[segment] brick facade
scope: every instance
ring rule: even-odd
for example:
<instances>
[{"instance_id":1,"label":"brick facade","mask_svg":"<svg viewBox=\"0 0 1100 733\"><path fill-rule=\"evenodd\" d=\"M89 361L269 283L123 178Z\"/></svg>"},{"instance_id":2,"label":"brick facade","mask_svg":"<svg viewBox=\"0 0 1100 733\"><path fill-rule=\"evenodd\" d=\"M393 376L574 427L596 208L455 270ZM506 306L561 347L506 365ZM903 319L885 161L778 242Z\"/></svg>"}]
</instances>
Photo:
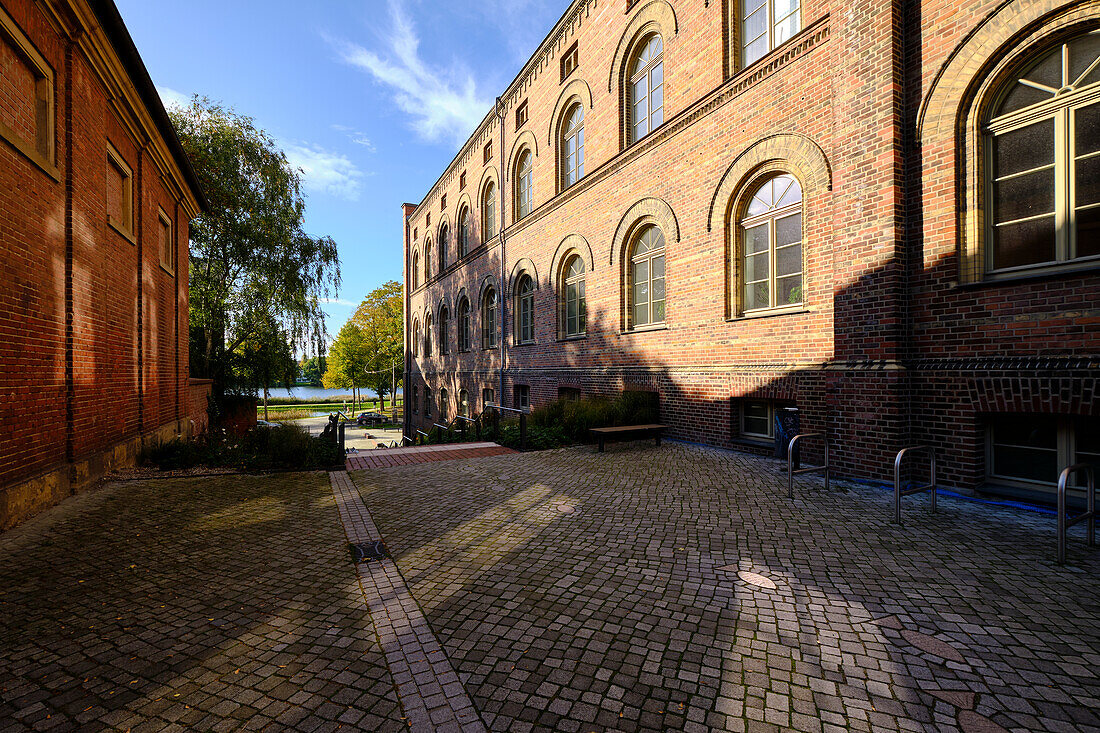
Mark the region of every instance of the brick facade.
<instances>
[{"instance_id":1,"label":"brick facade","mask_svg":"<svg viewBox=\"0 0 1100 733\"><path fill-rule=\"evenodd\" d=\"M191 432L193 419L204 425L206 384L189 384L187 356L188 312L188 226L203 201L197 182L114 5L107 0L45 2L1 0L0 63L20 71L13 79L31 79L34 84L0 84L0 395L0 529L7 528L84 486L114 465L131 460L144 439ZM161 263L158 220L166 215L177 243L175 262ZM129 174L130 201L119 202L126 192L124 171Z\"/></svg>"},{"instance_id":2,"label":"brick facade","mask_svg":"<svg viewBox=\"0 0 1100 733\"><path fill-rule=\"evenodd\" d=\"M1100 3L1021 0L970 4L802 1L800 31L761 58L742 68L738 2L576 0L420 204L403 207L406 283L413 285L412 262L422 267L408 296L407 342L433 320L432 356L419 345L408 354L407 394L419 394L421 405L406 403L408 433L438 420L438 390L447 388L453 418L460 389L469 391L472 413L481 411L483 388L510 406L514 385L528 385L533 406L556 398L562 386L597 395L638 388L658 391L663 419L674 436L715 445L758 449L740 434L739 406L746 400L798 405L803 431L827 430L838 473L887 480L898 449L921 442L935 445L946 483L969 490L986 484L986 428L999 412L1094 415L1100 364L1100 278L1094 261L1064 272L1041 271L995 283L974 275L962 205L981 179L958 156L980 156L965 121L974 118L990 69L1007 69L1062 34L1100 27ZM803 187L801 305L747 313L739 303L743 273L738 222L756 183L781 172L793 175ZM649 223L664 233L667 303L663 326L631 330L628 272L632 239ZM629 143L628 69L635 47L653 31L663 38L664 122L637 142ZM575 252L586 263L587 329L583 339L561 338L562 266ZM585 175L569 189L561 187L561 118L575 102L584 108ZM535 342L518 344L513 289L522 272L535 278ZM479 299L488 286L500 293L498 347L481 349ZM526 149L534 156L533 211L516 217L515 160ZM455 315L464 296L472 303L472 350L457 350ZM495 183L497 225L486 242L479 201L487 180ZM456 257L454 223L469 204L474 224L469 255ZM438 353L438 313L448 307L450 354ZM558 56L577 43L579 65L562 80ZM435 248L428 277L423 271L425 240ZM515 109L526 101L529 119L517 128ZM421 409L426 389L433 395L432 420ZM438 251L449 249L447 270L438 272ZM443 222L449 224L450 242L438 240Z\"/></svg>"}]
</instances>

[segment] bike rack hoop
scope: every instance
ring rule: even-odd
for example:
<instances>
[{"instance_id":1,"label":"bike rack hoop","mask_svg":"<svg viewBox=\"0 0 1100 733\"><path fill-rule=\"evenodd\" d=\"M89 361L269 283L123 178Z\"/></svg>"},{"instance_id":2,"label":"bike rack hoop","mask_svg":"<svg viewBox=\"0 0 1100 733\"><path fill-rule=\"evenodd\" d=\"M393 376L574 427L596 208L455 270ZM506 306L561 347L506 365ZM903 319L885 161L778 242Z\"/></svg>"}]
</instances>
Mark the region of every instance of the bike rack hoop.
<instances>
[{"instance_id":1,"label":"bike rack hoop","mask_svg":"<svg viewBox=\"0 0 1100 733\"><path fill-rule=\"evenodd\" d=\"M1065 468L1059 476L1057 492L1057 561L1059 565L1065 564L1066 548L1066 538L1068 527L1083 521L1087 521L1087 542L1089 546L1096 546L1095 533L1096 522L1095 499L1096 487L1094 467L1086 463L1078 463ZM1072 518L1068 517L1066 502L1066 493L1070 477L1076 472L1083 472L1086 476L1086 511Z\"/></svg>"},{"instance_id":2,"label":"bike rack hoop","mask_svg":"<svg viewBox=\"0 0 1100 733\"><path fill-rule=\"evenodd\" d=\"M805 433L794 436L789 443L787 455L788 469L788 497L793 500L794 496L793 487L793 475L820 471L824 471L824 488L828 491L830 478L829 453L827 435L823 433ZM822 437L824 445L824 464L797 469L793 468L793 458L797 444L804 438Z\"/></svg>"},{"instance_id":3,"label":"bike rack hoop","mask_svg":"<svg viewBox=\"0 0 1100 733\"><path fill-rule=\"evenodd\" d=\"M901 525L901 501L902 497L926 491L931 491L931 512L937 512L937 478L935 449L927 445L918 445L904 448L897 454L894 464L894 506L895 512L894 523ZM914 453L927 450L930 458L930 483L907 488L903 490L901 486L901 472L903 460L907 453Z\"/></svg>"}]
</instances>

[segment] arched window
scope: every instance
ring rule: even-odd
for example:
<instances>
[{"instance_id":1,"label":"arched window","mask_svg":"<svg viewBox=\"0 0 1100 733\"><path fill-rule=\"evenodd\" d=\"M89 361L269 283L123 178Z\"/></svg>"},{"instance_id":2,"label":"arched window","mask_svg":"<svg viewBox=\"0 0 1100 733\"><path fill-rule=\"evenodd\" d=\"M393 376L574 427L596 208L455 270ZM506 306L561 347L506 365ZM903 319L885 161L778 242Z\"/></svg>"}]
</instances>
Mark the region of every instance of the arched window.
<instances>
[{"instance_id":1,"label":"arched window","mask_svg":"<svg viewBox=\"0 0 1100 733\"><path fill-rule=\"evenodd\" d=\"M432 243L430 239L425 240L424 259L424 281L426 285L431 279Z\"/></svg>"},{"instance_id":2,"label":"arched window","mask_svg":"<svg viewBox=\"0 0 1100 733\"><path fill-rule=\"evenodd\" d=\"M521 344L533 343L535 339L534 306L534 284L531 276L525 273L521 277L516 287L515 297L516 341Z\"/></svg>"},{"instance_id":3,"label":"arched window","mask_svg":"<svg viewBox=\"0 0 1100 733\"><path fill-rule=\"evenodd\" d=\"M495 289L490 287L485 292L482 299L481 311L482 348L494 348L497 344L497 299Z\"/></svg>"},{"instance_id":4,"label":"arched window","mask_svg":"<svg viewBox=\"0 0 1100 733\"><path fill-rule=\"evenodd\" d=\"M411 275L412 281L412 287L415 291L419 286L419 282L420 272L419 274L420 260L419 253L415 250L412 257Z\"/></svg>"},{"instance_id":5,"label":"arched window","mask_svg":"<svg viewBox=\"0 0 1100 733\"><path fill-rule=\"evenodd\" d=\"M459 393L458 414L464 417L469 417L470 408L469 401L469 392L465 389L460 389Z\"/></svg>"},{"instance_id":6,"label":"arched window","mask_svg":"<svg viewBox=\"0 0 1100 733\"><path fill-rule=\"evenodd\" d=\"M747 202L742 211L738 227L741 235L740 266L742 288L741 311L797 305L803 302L802 191L799 182L790 174L781 174L766 179L749 190Z\"/></svg>"},{"instance_id":7,"label":"arched window","mask_svg":"<svg viewBox=\"0 0 1100 733\"><path fill-rule=\"evenodd\" d=\"M439 392L439 416L442 422L446 422L449 416L448 391L446 388L441 388Z\"/></svg>"},{"instance_id":8,"label":"arched window","mask_svg":"<svg viewBox=\"0 0 1100 733\"><path fill-rule=\"evenodd\" d=\"M470 307L469 302L464 296L460 301L457 312L458 340L458 348L460 352L470 351Z\"/></svg>"},{"instance_id":9,"label":"arched window","mask_svg":"<svg viewBox=\"0 0 1100 733\"><path fill-rule=\"evenodd\" d=\"M1062 263L1100 255L1100 100L1097 95L1100 78L1100 31L1093 31L1056 46L1023 68L1002 88L1000 101L992 109L986 127L987 145L987 225L986 270L995 272Z\"/></svg>"},{"instance_id":10,"label":"arched window","mask_svg":"<svg viewBox=\"0 0 1100 733\"><path fill-rule=\"evenodd\" d=\"M663 122L663 47L660 35L652 34L642 41L630 67L630 93L629 97L630 127L630 139L632 143L640 140Z\"/></svg>"},{"instance_id":11,"label":"arched window","mask_svg":"<svg viewBox=\"0 0 1100 733\"><path fill-rule=\"evenodd\" d=\"M517 158L515 178L515 199L516 222L531 213L532 207L532 192L533 158L531 151L524 149Z\"/></svg>"},{"instance_id":12,"label":"arched window","mask_svg":"<svg viewBox=\"0 0 1100 733\"><path fill-rule=\"evenodd\" d=\"M795 35L800 29L800 0L742 0L741 32L742 46L742 67L748 66Z\"/></svg>"},{"instance_id":13,"label":"arched window","mask_svg":"<svg viewBox=\"0 0 1100 733\"><path fill-rule=\"evenodd\" d=\"M441 273L447 268L447 254L449 243L449 232L446 223L442 223L440 228L438 245L439 249L438 257L439 259L439 272Z\"/></svg>"},{"instance_id":14,"label":"arched window","mask_svg":"<svg viewBox=\"0 0 1100 733\"><path fill-rule=\"evenodd\" d=\"M665 319L665 242L663 233L656 226L650 225L643 228L637 237L630 256L629 266L630 280L631 324L634 328L663 323Z\"/></svg>"},{"instance_id":15,"label":"arched window","mask_svg":"<svg viewBox=\"0 0 1100 733\"><path fill-rule=\"evenodd\" d=\"M432 355L432 324L433 320L430 314L425 317L425 321L424 356L430 358Z\"/></svg>"},{"instance_id":16,"label":"arched window","mask_svg":"<svg viewBox=\"0 0 1100 733\"><path fill-rule=\"evenodd\" d=\"M449 312L448 308L444 306L440 311L439 320L439 354L444 355L449 354Z\"/></svg>"},{"instance_id":17,"label":"arched window","mask_svg":"<svg viewBox=\"0 0 1100 733\"><path fill-rule=\"evenodd\" d=\"M424 396L424 417L427 419L431 419L432 405L432 392L429 388L425 387Z\"/></svg>"},{"instance_id":18,"label":"arched window","mask_svg":"<svg viewBox=\"0 0 1100 733\"><path fill-rule=\"evenodd\" d=\"M421 336L421 330L419 320L414 320L413 329L413 335L411 347L413 357L416 358L419 356L419 348Z\"/></svg>"},{"instance_id":19,"label":"arched window","mask_svg":"<svg viewBox=\"0 0 1100 733\"><path fill-rule=\"evenodd\" d=\"M584 148L583 105L578 103L567 112L562 129L561 150L561 165L562 175L561 186L563 190L573 185L584 176Z\"/></svg>"},{"instance_id":20,"label":"arched window","mask_svg":"<svg viewBox=\"0 0 1100 733\"><path fill-rule=\"evenodd\" d=\"M562 305L562 311L561 320L564 336L568 338L585 335L586 326L585 265L581 256L575 254L568 258L563 269L561 301Z\"/></svg>"},{"instance_id":21,"label":"arched window","mask_svg":"<svg viewBox=\"0 0 1100 733\"><path fill-rule=\"evenodd\" d=\"M464 207L460 213L457 227L457 258L465 257L469 250L470 221L469 210Z\"/></svg>"},{"instance_id":22,"label":"arched window","mask_svg":"<svg viewBox=\"0 0 1100 733\"><path fill-rule=\"evenodd\" d=\"M496 203L495 184L491 181L486 184L482 197L482 243L487 245L496 232Z\"/></svg>"}]
</instances>

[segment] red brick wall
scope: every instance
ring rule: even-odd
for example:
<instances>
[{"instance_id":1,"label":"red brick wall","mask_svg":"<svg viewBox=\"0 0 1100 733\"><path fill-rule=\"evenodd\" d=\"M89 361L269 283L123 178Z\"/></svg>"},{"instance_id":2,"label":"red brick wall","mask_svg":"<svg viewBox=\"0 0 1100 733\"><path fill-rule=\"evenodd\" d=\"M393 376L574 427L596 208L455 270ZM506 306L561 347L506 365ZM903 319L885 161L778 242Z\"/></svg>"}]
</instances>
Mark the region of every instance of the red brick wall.
<instances>
[{"instance_id":1,"label":"red brick wall","mask_svg":"<svg viewBox=\"0 0 1100 733\"><path fill-rule=\"evenodd\" d=\"M0 437L0 491L63 467L95 463L122 444L191 416L191 398L187 377L187 215L180 210L180 194L167 189L168 175L150 147L109 101L110 94L86 57L48 25L39 5L29 0L3 0L3 5L54 69L56 168L52 175L4 140L0 141L0 351L4 368L0 372ZM132 232L108 225L108 142L133 171L134 212ZM158 206L174 219L179 255L173 276L161 267L156 225ZM79 482L89 477L82 468L74 478ZM65 344L68 318L71 347Z\"/></svg>"}]
</instances>

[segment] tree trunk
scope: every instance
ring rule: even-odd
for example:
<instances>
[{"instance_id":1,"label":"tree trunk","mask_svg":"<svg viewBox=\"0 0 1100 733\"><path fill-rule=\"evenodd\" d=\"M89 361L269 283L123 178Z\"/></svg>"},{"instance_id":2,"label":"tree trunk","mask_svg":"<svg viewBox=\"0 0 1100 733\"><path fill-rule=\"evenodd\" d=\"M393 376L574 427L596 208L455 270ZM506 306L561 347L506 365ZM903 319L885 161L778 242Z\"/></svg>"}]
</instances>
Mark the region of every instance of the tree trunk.
<instances>
[{"instance_id":1,"label":"tree trunk","mask_svg":"<svg viewBox=\"0 0 1100 733\"><path fill-rule=\"evenodd\" d=\"M264 388L263 402L264 416L264 420L267 421L268 419L268 401L269 391L267 385Z\"/></svg>"}]
</instances>

